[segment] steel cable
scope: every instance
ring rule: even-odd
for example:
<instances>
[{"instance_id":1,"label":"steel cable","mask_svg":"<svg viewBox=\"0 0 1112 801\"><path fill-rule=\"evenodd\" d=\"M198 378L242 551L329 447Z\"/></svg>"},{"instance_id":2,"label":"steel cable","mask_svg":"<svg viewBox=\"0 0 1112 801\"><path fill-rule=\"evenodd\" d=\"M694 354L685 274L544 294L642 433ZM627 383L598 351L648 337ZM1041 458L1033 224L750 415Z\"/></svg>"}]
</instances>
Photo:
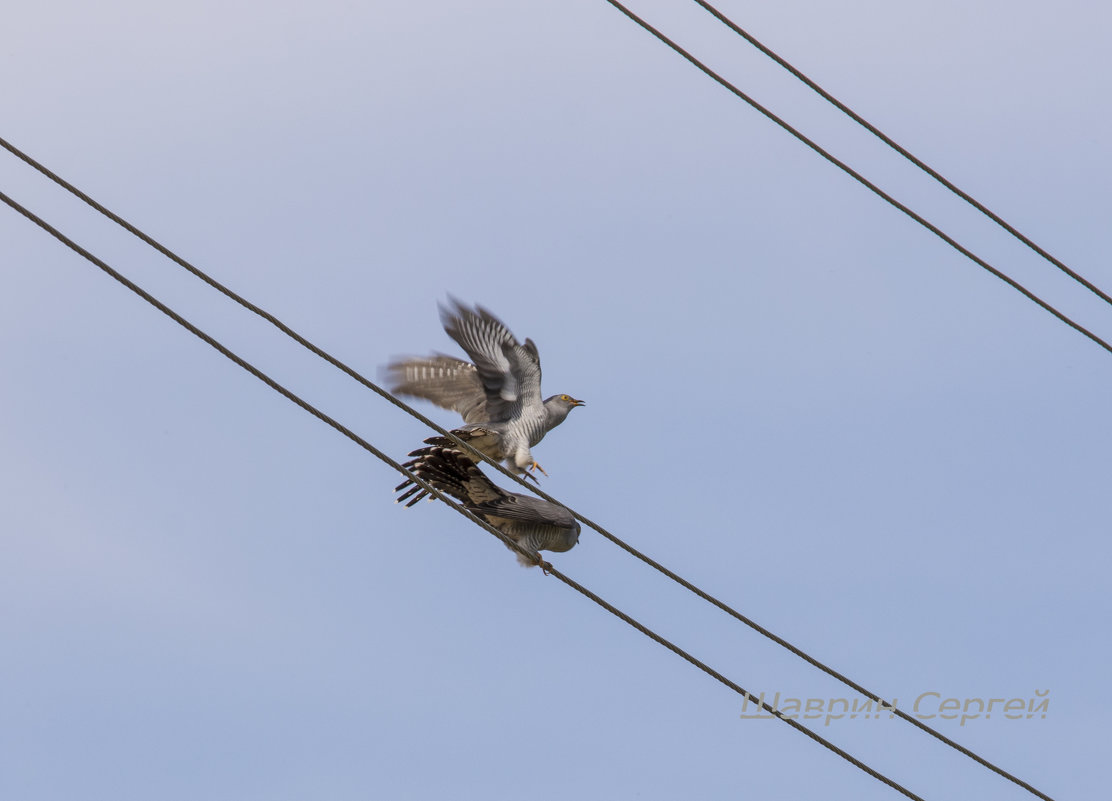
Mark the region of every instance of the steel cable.
<instances>
[{"instance_id":1,"label":"steel cable","mask_svg":"<svg viewBox=\"0 0 1112 801\"><path fill-rule=\"evenodd\" d=\"M1112 297L1055 257L987 207L913 154L863 117L831 94L796 67L754 37L706 0L692 0L735 33L751 44L855 122L863 127L886 145L1000 227L1034 252L1107 303L1112 305Z\"/></svg>"},{"instance_id":2,"label":"steel cable","mask_svg":"<svg viewBox=\"0 0 1112 801\"><path fill-rule=\"evenodd\" d=\"M695 56L616 0L604 0L670 48L702 72L715 81L852 178L994 276L1004 282L1036 304L1107 351L1112 353L1112 345L1088 329L1076 322L1015 280L959 243L938 227L890 195L761 104L699 60Z\"/></svg>"}]
</instances>

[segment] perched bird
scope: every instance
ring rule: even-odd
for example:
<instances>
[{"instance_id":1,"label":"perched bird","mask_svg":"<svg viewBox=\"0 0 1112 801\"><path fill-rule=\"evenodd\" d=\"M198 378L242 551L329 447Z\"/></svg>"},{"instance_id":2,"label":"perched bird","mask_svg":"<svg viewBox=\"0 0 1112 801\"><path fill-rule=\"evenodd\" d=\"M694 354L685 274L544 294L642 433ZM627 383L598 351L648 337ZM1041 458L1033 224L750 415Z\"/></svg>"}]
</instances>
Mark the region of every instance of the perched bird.
<instances>
[{"instance_id":1,"label":"perched bird","mask_svg":"<svg viewBox=\"0 0 1112 801\"><path fill-rule=\"evenodd\" d=\"M529 450L565 419L571 410L585 403L563 393L541 400L541 369L536 345L528 338L522 345L501 321L482 307L470 308L453 299L450 308L440 307L441 320L445 330L471 358L471 363L439 353L425 358L410 358L393 361L387 368L389 385L395 394L424 399L461 414L466 425L451 432L492 459L504 462L511 469L535 478L534 469L544 472Z\"/></svg>"},{"instance_id":2,"label":"perched bird","mask_svg":"<svg viewBox=\"0 0 1112 801\"><path fill-rule=\"evenodd\" d=\"M413 451L410 455L413 459L403 466L438 490L456 499L466 508L485 520L523 548L526 553L517 552L518 561L525 566L546 566L538 551L566 552L577 544L581 526L567 508L535 497L507 492L490 481L467 455L451 447L432 445ZM410 507L430 494L409 478L394 490L400 494L396 502L408 501L405 506Z\"/></svg>"}]
</instances>

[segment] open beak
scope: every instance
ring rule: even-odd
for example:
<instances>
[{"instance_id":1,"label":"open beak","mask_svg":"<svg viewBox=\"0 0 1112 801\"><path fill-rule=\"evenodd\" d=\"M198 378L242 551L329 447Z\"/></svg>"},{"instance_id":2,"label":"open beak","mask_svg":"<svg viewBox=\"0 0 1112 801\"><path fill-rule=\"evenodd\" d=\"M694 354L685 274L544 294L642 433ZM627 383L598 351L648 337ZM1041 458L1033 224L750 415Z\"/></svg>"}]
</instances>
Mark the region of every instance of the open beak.
<instances>
[{"instance_id":1,"label":"open beak","mask_svg":"<svg viewBox=\"0 0 1112 801\"><path fill-rule=\"evenodd\" d=\"M571 398L570 400L573 406L573 407L578 406L586 405L584 401Z\"/></svg>"}]
</instances>

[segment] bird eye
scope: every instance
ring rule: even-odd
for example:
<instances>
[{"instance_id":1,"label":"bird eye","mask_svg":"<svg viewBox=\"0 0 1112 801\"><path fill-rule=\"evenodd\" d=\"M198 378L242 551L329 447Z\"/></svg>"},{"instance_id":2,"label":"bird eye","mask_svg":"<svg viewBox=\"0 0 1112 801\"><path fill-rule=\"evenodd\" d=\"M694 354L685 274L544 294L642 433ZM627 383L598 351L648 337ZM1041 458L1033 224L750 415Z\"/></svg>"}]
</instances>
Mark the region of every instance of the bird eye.
<instances>
[{"instance_id":1,"label":"bird eye","mask_svg":"<svg viewBox=\"0 0 1112 801\"><path fill-rule=\"evenodd\" d=\"M569 396L565 394L566 395L561 395L561 399L565 401L570 401L570 397Z\"/></svg>"}]
</instances>

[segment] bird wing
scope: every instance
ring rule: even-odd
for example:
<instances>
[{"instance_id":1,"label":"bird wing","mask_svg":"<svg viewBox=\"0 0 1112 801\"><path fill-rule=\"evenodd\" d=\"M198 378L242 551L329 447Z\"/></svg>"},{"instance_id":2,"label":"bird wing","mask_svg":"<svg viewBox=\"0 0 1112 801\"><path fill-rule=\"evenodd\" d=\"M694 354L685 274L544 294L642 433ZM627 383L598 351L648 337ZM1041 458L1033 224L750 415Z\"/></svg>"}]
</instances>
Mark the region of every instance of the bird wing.
<instances>
[{"instance_id":1,"label":"bird wing","mask_svg":"<svg viewBox=\"0 0 1112 801\"><path fill-rule=\"evenodd\" d=\"M530 393L525 399L531 402L533 387L536 383L536 396L539 403L539 361L535 347L529 340L523 347L500 320L482 307L469 308L451 298L452 308L440 307L441 317L444 329L472 359L486 394L488 422L504 422L520 415L524 389Z\"/></svg>"},{"instance_id":2,"label":"bird wing","mask_svg":"<svg viewBox=\"0 0 1112 801\"><path fill-rule=\"evenodd\" d=\"M468 505L473 511L509 520L542 525L556 526L562 528L573 528L576 524L575 519L569 510L562 506L537 498L518 494L504 493L501 497L480 503L472 503Z\"/></svg>"},{"instance_id":3,"label":"bird wing","mask_svg":"<svg viewBox=\"0 0 1112 801\"><path fill-rule=\"evenodd\" d=\"M486 422L489 418L487 407L487 394L475 365L453 357L441 354L434 354L428 358L415 357L396 360L387 365L387 377L392 393L428 400L443 408L458 412L466 423Z\"/></svg>"},{"instance_id":4,"label":"bird wing","mask_svg":"<svg viewBox=\"0 0 1112 801\"><path fill-rule=\"evenodd\" d=\"M527 338L523 345L504 346L504 352L512 373L516 376L519 393L518 400L522 408L529 408L535 413L542 413L543 405L541 393L541 369L538 351L532 340Z\"/></svg>"}]
</instances>

